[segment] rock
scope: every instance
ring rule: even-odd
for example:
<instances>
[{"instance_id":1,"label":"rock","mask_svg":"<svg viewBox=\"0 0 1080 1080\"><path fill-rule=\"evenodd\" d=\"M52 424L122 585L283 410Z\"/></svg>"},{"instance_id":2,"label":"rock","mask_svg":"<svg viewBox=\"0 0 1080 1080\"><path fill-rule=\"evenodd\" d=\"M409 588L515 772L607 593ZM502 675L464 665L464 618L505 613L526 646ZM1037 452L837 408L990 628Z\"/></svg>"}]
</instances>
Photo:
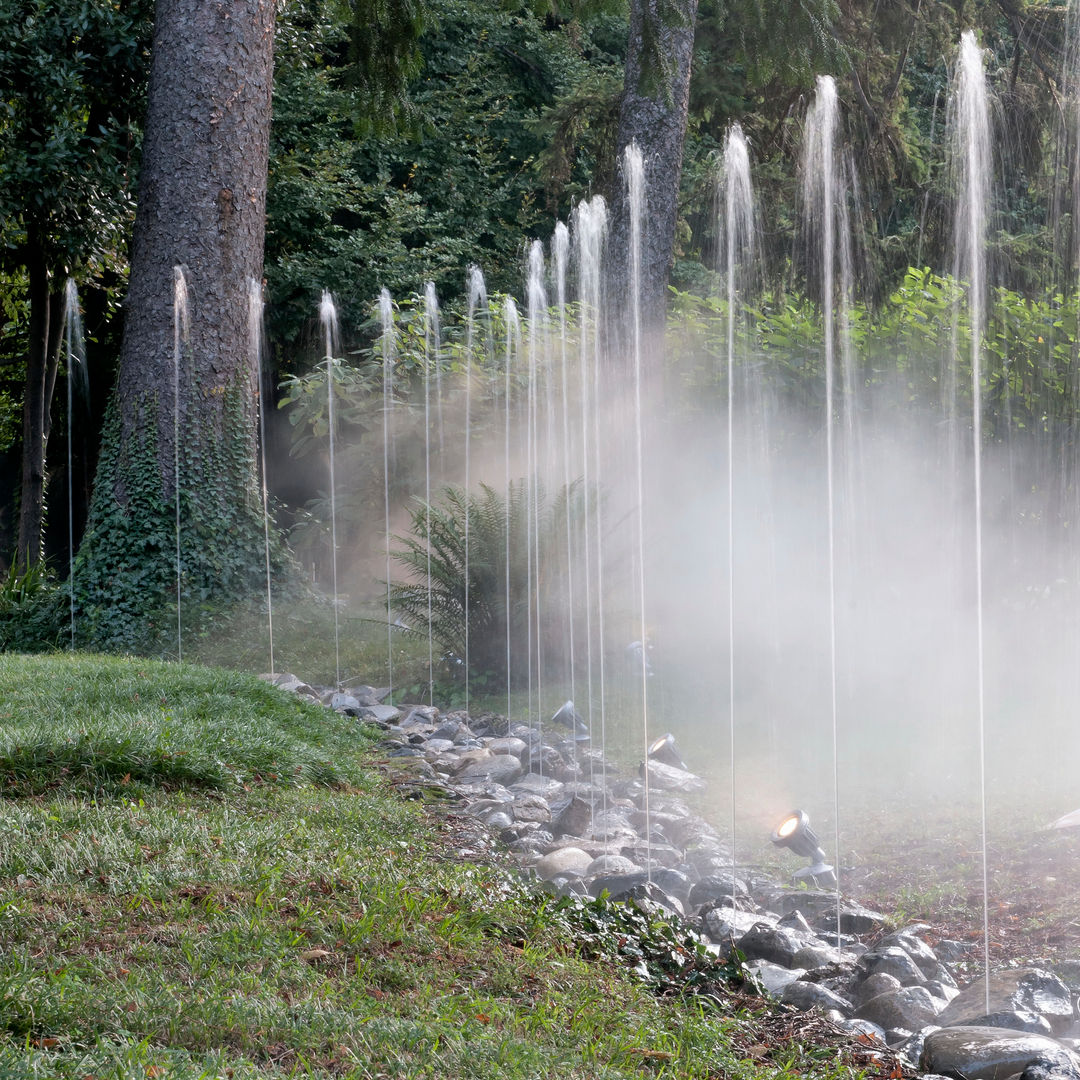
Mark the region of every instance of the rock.
<instances>
[{"instance_id":1,"label":"rock","mask_svg":"<svg viewBox=\"0 0 1080 1080\"><path fill-rule=\"evenodd\" d=\"M959 995L960 991L954 986L946 985L937 980L929 980L924 985L927 990L934 996L947 1004L953 1000Z\"/></svg>"},{"instance_id":2,"label":"rock","mask_svg":"<svg viewBox=\"0 0 1080 1080\"><path fill-rule=\"evenodd\" d=\"M652 880L667 893L679 899L685 911L687 908L687 902L692 886L690 879L686 874L674 868L662 867L652 871Z\"/></svg>"},{"instance_id":3,"label":"rock","mask_svg":"<svg viewBox=\"0 0 1080 1080\"><path fill-rule=\"evenodd\" d=\"M492 754L488 749L469 750L462 754L454 771L455 779L466 780L473 778L484 778L508 787L521 777L523 771L520 760L509 754Z\"/></svg>"},{"instance_id":4,"label":"rock","mask_svg":"<svg viewBox=\"0 0 1080 1080\"><path fill-rule=\"evenodd\" d=\"M285 691L290 692L317 699L318 695L314 688L291 673L264 673L258 677Z\"/></svg>"},{"instance_id":5,"label":"rock","mask_svg":"<svg viewBox=\"0 0 1080 1080\"><path fill-rule=\"evenodd\" d=\"M614 901L631 902L641 910L653 915L674 914L680 916L684 914L682 906L678 900L668 895L654 883L647 882L636 886L624 893L611 896Z\"/></svg>"},{"instance_id":6,"label":"rock","mask_svg":"<svg viewBox=\"0 0 1080 1080\"><path fill-rule=\"evenodd\" d=\"M955 1026L942 1028L926 1036L919 1066L921 1070L963 1080L1003 1080L1036 1064L1053 1070L1053 1075L1061 1080L1080 1080L1080 1057L1051 1036L990 1026Z\"/></svg>"},{"instance_id":7,"label":"rock","mask_svg":"<svg viewBox=\"0 0 1080 1080\"><path fill-rule=\"evenodd\" d=\"M787 986L780 997L783 1002L805 1011L812 1008L818 1008L823 1010L836 1009L846 1016L850 1016L852 1011L851 1002L822 986L807 981L796 981Z\"/></svg>"},{"instance_id":8,"label":"rock","mask_svg":"<svg viewBox=\"0 0 1080 1080\"><path fill-rule=\"evenodd\" d=\"M793 960L803 943L794 932L783 928L778 925L774 926L759 922L737 941L737 948L749 959L765 959L788 968L792 967Z\"/></svg>"},{"instance_id":9,"label":"rock","mask_svg":"<svg viewBox=\"0 0 1080 1080\"><path fill-rule=\"evenodd\" d=\"M487 740L487 747L493 754L509 754L519 758L523 757L528 747L524 741L515 737L501 737Z\"/></svg>"},{"instance_id":10,"label":"rock","mask_svg":"<svg viewBox=\"0 0 1080 1080\"><path fill-rule=\"evenodd\" d=\"M596 876L588 887L591 895L598 897L605 891L613 898L627 894L632 889L647 882L648 876L645 871L639 870L632 873Z\"/></svg>"},{"instance_id":11,"label":"rock","mask_svg":"<svg viewBox=\"0 0 1080 1080\"><path fill-rule=\"evenodd\" d=\"M795 954L792 961L792 967L801 967L811 971L840 963L842 958L841 953L837 950L828 946L808 944L800 948Z\"/></svg>"},{"instance_id":12,"label":"rock","mask_svg":"<svg viewBox=\"0 0 1080 1080\"><path fill-rule=\"evenodd\" d=\"M999 971L990 975L990 1010L986 1009L985 979L978 979L960 993L939 1015L938 1022L944 1027L960 1025L989 1027L1041 1033L1047 1035L1063 1033L1076 1018L1071 995L1064 983L1050 972L1035 967Z\"/></svg>"},{"instance_id":13,"label":"rock","mask_svg":"<svg viewBox=\"0 0 1080 1080\"><path fill-rule=\"evenodd\" d=\"M732 939L738 940L755 926L770 920L775 924L775 916L768 916L761 913L745 912L723 906L718 906L704 910L701 914L702 926L704 931L713 942L720 944L726 944Z\"/></svg>"},{"instance_id":14,"label":"rock","mask_svg":"<svg viewBox=\"0 0 1080 1080\"><path fill-rule=\"evenodd\" d=\"M950 939L940 939L934 949L936 956L944 963L952 963L966 959L973 954L977 946L975 942L962 942Z\"/></svg>"},{"instance_id":15,"label":"rock","mask_svg":"<svg viewBox=\"0 0 1080 1080\"><path fill-rule=\"evenodd\" d=\"M914 960L901 947L893 945L882 948L876 948L863 955L859 961L860 967L869 974L882 973L892 975L904 986L921 985L925 980L922 972Z\"/></svg>"},{"instance_id":16,"label":"rock","mask_svg":"<svg viewBox=\"0 0 1080 1080\"><path fill-rule=\"evenodd\" d=\"M691 772L651 759L642 767L647 770L649 785L664 791L674 791L682 793L691 793L703 791L707 786L706 781Z\"/></svg>"},{"instance_id":17,"label":"rock","mask_svg":"<svg viewBox=\"0 0 1080 1080\"><path fill-rule=\"evenodd\" d=\"M551 811L547 802L539 796L533 795L524 795L514 801L513 810L515 820L519 822L536 822L546 824L551 821Z\"/></svg>"},{"instance_id":18,"label":"rock","mask_svg":"<svg viewBox=\"0 0 1080 1080\"><path fill-rule=\"evenodd\" d=\"M754 890L756 900L769 910L785 915L797 910L801 912L810 924L819 930L836 931L836 892L813 889L794 889L778 886L769 881L761 888ZM841 900L840 932L850 934L865 934L874 932L885 925L885 917L851 900Z\"/></svg>"},{"instance_id":19,"label":"rock","mask_svg":"<svg viewBox=\"0 0 1080 1080\"><path fill-rule=\"evenodd\" d=\"M392 690L388 687L382 688L377 688L361 683L354 683L347 680L341 687L357 700L361 706L374 706L382 703Z\"/></svg>"},{"instance_id":20,"label":"rock","mask_svg":"<svg viewBox=\"0 0 1080 1080\"><path fill-rule=\"evenodd\" d=\"M840 1029L857 1036L865 1036L883 1044L886 1042L886 1033L884 1029L870 1021L863 1019L850 1018L837 1021L836 1026Z\"/></svg>"},{"instance_id":21,"label":"rock","mask_svg":"<svg viewBox=\"0 0 1080 1080\"><path fill-rule=\"evenodd\" d=\"M711 873L703 876L692 888L689 895L690 906L701 906L734 896L745 900L749 893L745 882L737 878L733 879L730 874L723 874Z\"/></svg>"},{"instance_id":22,"label":"rock","mask_svg":"<svg viewBox=\"0 0 1080 1080\"><path fill-rule=\"evenodd\" d=\"M900 981L894 976L885 972L877 972L868 976L855 986L854 993L855 1005L860 1006L878 995L890 993L900 989L901 985Z\"/></svg>"},{"instance_id":23,"label":"rock","mask_svg":"<svg viewBox=\"0 0 1080 1080\"><path fill-rule=\"evenodd\" d=\"M746 964L745 969L753 976L767 993L775 997L780 997L788 985L799 980L806 972L801 969L790 969L763 959L756 959Z\"/></svg>"},{"instance_id":24,"label":"rock","mask_svg":"<svg viewBox=\"0 0 1080 1080\"><path fill-rule=\"evenodd\" d=\"M551 803L559 797L563 790L563 784L553 779L549 776L541 776L535 773L528 773L512 785L516 794L525 794L538 795Z\"/></svg>"},{"instance_id":25,"label":"rock","mask_svg":"<svg viewBox=\"0 0 1080 1080\"><path fill-rule=\"evenodd\" d=\"M538 876L545 880L549 880L559 875L570 873L576 876L580 877L592 861L592 856L578 847L564 847L551 852L538 859L535 865L535 870Z\"/></svg>"},{"instance_id":26,"label":"rock","mask_svg":"<svg viewBox=\"0 0 1080 1080\"><path fill-rule=\"evenodd\" d=\"M577 797L572 798L551 804L553 832L560 834L582 835L588 827L591 819L591 809L588 803Z\"/></svg>"},{"instance_id":27,"label":"rock","mask_svg":"<svg viewBox=\"0 0 1080 1080\"><path fill-rule=\"evenodd\" d=\"M942 1003L936 999L922 986L907 986L877 995L860 1006L855 1014L856 1018L869 1020L886 1030L904 1028L910 1033L920 1029L934 1022Z\"/></svg>"},{"instance_id":28,"label":"rock","mask_svg":"<svg viewBox=\"0 0 1080 1080\"><path fill-rule=\"evenodd\" d=\"M587 868L583 875L587 878L603 875L629 875L641 869L630 860L620 855L612 854L603 854L594 859Z\"/></svg>"},{"instance_id":29,"label":"rock","mask_svg":"<svg viewBox=\"0 0 1080 1080\"><path fill-rule=\"evenodd\" d=\"M361 706L358 712L359 718L382 723L391 723L399 719L401 715L400 710L393 706L380 704L371 706Z\"/></svg>"},{"instance_id":30,"label":"rock","mask_svg":"<svg viewBox=\"0 0 1080 1080\"><path fill-rule=\"evenodd\" d=\"M344 715L348 715L358 717L361 706L361 702L351 694L337 692L332 695L330 702L330 708L334 711Z\"/></svg>"}]
</instances>

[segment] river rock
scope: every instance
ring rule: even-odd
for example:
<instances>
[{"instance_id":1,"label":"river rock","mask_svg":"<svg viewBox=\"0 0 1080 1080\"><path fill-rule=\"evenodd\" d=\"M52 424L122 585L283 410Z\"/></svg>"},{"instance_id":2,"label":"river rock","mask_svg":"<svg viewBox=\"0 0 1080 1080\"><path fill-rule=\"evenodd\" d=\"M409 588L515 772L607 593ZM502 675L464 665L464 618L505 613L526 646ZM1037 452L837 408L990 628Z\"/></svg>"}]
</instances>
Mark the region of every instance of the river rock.
<instances>
[{"instance_id":1,"label":"river rock","mask_svg":"<svg viewBox=\"0 0 1080 1080\"><path fill-rule=\"evenodd\" d=\"M488 749L469 750L462 755L454 772L456 780L467 780L471 778L483 778L507 786L514 783L522 774L522 766L518 758L508 754L492 754Z\"/></svg>"},{"instance_id":2,"label":"river rock","mask_svg":"<svg viewBox=\"0 0 1080 1080\"><path fill-rule=\"evenodd\" d=\"M512 785L514 792L521 795L528 794L538 795L551 803L558 798L563 791L563 784L547 775L543 776L536 773L528 773Z\"/></svg>"},{"instance_id":3,"label":"river rock","mask_svg":"<svg viewBox=\"0 0 1080 1080\"><path fill-rule=\"evenodd\" d=\"M755 926L764 923L775 925L776 917L760 913L746 912L726 906L715 906L700 913L703 930L714 943L725 944L733 939L737 941Z\"/></svg>"},{"instance_id":4,"label":"river rock","mask_svg":"<svg viewBox=\"0 0 1080 1080\"><path fill-rule=\"evenodd\" d=\"M683 793L691 793L703 791L707 786L706 781L700 777L686 770L662 763L650 758L643 767L647 772L649 784L661 790Z\"/></svg>"},{"instance_id":5,"label":"river rock","mask_svg":"<svg viewBox=\"0 0 1080 1080\"><path fill-rule=\"evenodd\" d=\"M583 835L588 828L591 817L591 809L588 803L578 797L573 797L552 803L552 830L557 834ZM593 836L597 839L603 838Z\"/></svg>"},{"instance_id":6,"label":"river rock","mask_svg":"<svg viewBox=\"0 0 1080 1080\"><path fill-rule=\"evenodd\" d=\"M514 800L513 811L515 820L519 822L534 822L545 824L551 822L551 810L547 802L539 796L533 795L524 795Z\"/></svg>"},{"instance_id":7,"label":"river rock","mask_svg":"<svg viewBox=\"0 0 1080 1080\"><path fill-rule=\"evenodd\" d=\"M919 985L925 981L922 971L906 951L898 946L893 945L874 949L863 955L859 961L860 967L869 974L882 973L888 974L898 979L902 986L910 986Z\"/></svg>"},{"instance_id":8,"label":"river rock","mask_svg":"<svg viewBox=\"0 0 1080 1080\"><path fill-rule=\"evenodd\" d=\"M854 1002L859 1007L878 995L891 993L901 988L901 983L896 977L885 972L875 972L856 984L854 991Z\"/></svg>"},{"instance_id":9,"label":"river rock","mask_svg":"<svg viewBox=\"0 0 1080 1080\"><path fill-rule=\"evenodd\" d=\"M824 1011L836 1009L846 1017L850 1016L853 1008L851 1002L830 990L817 984L800 980L787 986L781 996L781 1001L804 1011L813 1008L818 1008Z\"/></svg>"},{"instance_id":10,"label":"river rock","mask_svg":"<svg viewBox=\"0 0 1080 1080\"><path fill-rule=\"evenodd\" d=\"M628 875L640 870L640 867L624 856L616 854L605 853L594 859L587 868L583 876L589 878L601 875Z\"/></svg>"},{"instance_id":11,"label":"river rock","mask_svg":"<svg viewBox=\"0 0 1080 1080\"><path fill-rule=\"evenodd\" d=\"M745 968L757 981L768 994L775 997L780 997L788 985L799 980L806 972L801 969L790 969L761 958L746 963Z\"/></svg>"},{"instance_id":12,"label":"river rock","mask_svg":"<svg viewBox=\"0 0 1080 1080\"><path fill-rule=\"evenodd\" d=\"M535 870L538 876L546 881L563 874L572 874L578 877L582 876L592 860L592 856L588 852L576 847L564 847L551 852L538 859L535 865Z\"/></svg>"},{"instance_id":13,"label":"river rock","mask_svg":"<svg viewBox=\"0 0 1080 1080\"><path fill-rule=\"evenodd\" d=\"M923 986L907 986L877 995L861 1005L855 1013L856 1018L869 1020L885 1029L905 1029L910 1033L935 1022L942 1001L934 998Z\"/></svg>"},{"instance_id":14,"label":"river rock","mask_svg":"<svg viewBox=\"0 0 1080 1080\"><path fill-rule=\"evenodd\" d=\"M519 758L523 757L528 747L524 741L515 737L500 737L487 740L487 747L493 754L508 754Z\"/></svg>"},{"instance_id":15,"label":"river rock","mask_svg":"<svg viewBox=\"0 0 1080 1080\"><path fill-rule=\"evenodd\" d=\"M316 700L318 699L318 694L315 689L291 673L264 673L258 677L283 690Z\"/></svg>"},{"instance_id":16,"label":"river rock","mask_svg":"<svg viewBox=\"0 0 1080 1080\"><path fill-rule=\"evenodd\" d=\"M632 889L647 882L649 877L643 869L635 872L621 874L601 875L596 877L590 882L589 889L591 895L598 897L605 891L613 898L625 895Z\"/></svg>"},{"instance_id":17,"label":"river rock","mask_svg":"<svg viewBox=\"0 0 1080 1080\"><path fill-rule=\"evenodd\" d=\"M763 923L757 923L737 941L737 948L749 959L765 959L785 967L790 968L796 954L804 943L795 932L777 925L773 926Z\"/></svg>"},{"instance_id":18,"label":"river rock","mask_svg":"<svg viewBox=\"0 0 1080 1080\"><path fill-rule=\"evenodd\" d=\"M990 1010L986 1009L985 979L980 978L967 987L941 1012L938 1021L943 1026L982 1026L1040 1033L1047 1035L1063 1033L1076 1017L1068 987L1056 975L1038 968L1020 968L1000 971L990 974Z\"/></svg>"},{"instance_id":19,"label":"river rock","mask_svg":"<svg viewBox=\"0 0 1080 1080\"><path fill-rule=\"evenodd\" d=\"M745 881L738 878L732 878L731 874L711 873L702 876L693 886L689 895L689 901L692 906L702 906L706 904L730 899L733 895L737 898L745 899L749 894Z\"/></svg>"},{"instance_id":20,"label":"river rock","mask_svg":"<svg viewBox=\"0 0 1080 1080\"><path fill-rule=\"evenodd\" d=\"M963 1080L1003 1080L1036 1064L1050 1069L1056 1080L1080 1080L1080 1057L1054 1038L1039 1034L990 1026L955 1026L942 1028L926 1036L920 1062L920 1069Z\"/></svg>"},{"instance_id":21,"label":"river rock","mask_svg":"<svg viewBox=\"0 0 1080 1080\"><path fill-rule=\"evenodd\" d=\"M392 723L399 719L401 715L400 710L391 705L378 704L369 706L361 706L357 712L361 719L383 723Z\"/></svg>"}]
</instances>

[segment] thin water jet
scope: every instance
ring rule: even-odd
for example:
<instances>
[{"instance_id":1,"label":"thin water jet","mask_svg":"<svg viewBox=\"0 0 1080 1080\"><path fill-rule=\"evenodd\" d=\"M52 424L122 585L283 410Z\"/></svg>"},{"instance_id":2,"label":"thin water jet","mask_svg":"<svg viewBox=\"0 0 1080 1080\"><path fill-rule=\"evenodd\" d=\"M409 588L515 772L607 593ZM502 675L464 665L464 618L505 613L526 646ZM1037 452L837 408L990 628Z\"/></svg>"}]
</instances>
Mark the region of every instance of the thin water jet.
<instances>
[{"instance_id":1,"label":"thin water jet","mask_svg":"<svg viewBox=\"0 0 1080 1080\"><path fill-rule=\"evenodd\" d=\"M334 408L336 365L335 353L338 336L338 324L336 308L330 291L323 291L319 312L320 322L324 337L324 352L327 381L328 467L331 540L332 593L334 614L335 686L339 687L341 683L339 589L338 582L338 559L335 460L335 413Z\"/></svg>"}]
</instances>

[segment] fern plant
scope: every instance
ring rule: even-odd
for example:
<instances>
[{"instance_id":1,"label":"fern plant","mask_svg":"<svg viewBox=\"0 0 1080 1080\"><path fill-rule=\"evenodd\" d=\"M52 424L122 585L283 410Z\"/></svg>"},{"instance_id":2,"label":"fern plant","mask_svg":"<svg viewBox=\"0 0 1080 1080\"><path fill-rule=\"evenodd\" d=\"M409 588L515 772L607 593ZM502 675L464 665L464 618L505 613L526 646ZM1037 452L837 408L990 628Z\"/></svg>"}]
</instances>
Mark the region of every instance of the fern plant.
<instances>
[{"instance_id":1,"label":"fern plant","mask_svg":"<svg viewBox=\"0 0 1080 1080\"><path fill-rule=\"evenodd\" d=\"M567 586L575 563L583 557L579 526L586 511L585 490L576 481L549 499L543 487L518 480L504 493L485 485L471 495L458 487L445 487L438 501L413 500L409 535L394 538L404 546L392 554L399 565L406 569L410 580L391 587L391 603L416 632L427 633L430 610L431 633L441 650L464 661L467 649L470 679L492 685L521 685L527 680L529 652L550 671L569 663Z\"/></svg>"}]
</instances>

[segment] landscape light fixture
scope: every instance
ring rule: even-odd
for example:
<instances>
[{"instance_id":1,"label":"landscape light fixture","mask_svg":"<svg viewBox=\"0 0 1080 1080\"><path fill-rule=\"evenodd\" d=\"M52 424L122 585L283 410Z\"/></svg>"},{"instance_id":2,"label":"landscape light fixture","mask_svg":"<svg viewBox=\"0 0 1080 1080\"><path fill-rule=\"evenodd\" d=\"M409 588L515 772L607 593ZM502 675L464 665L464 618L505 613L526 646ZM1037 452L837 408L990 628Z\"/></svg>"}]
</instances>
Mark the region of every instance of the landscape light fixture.
<instances>
[{"instance_id":1,"label":"landscape light fixture","mask_svg":"<svg viewBox=\"0 0 1080 1080\"><path fill-rule=\"evenodd\" d=\"M817 835L810 827L808 815L800 810L795 810L784 818L771 834L771 840L775 845L788 848L798 855L810 860L810 865L794 872L793 881L803 881L811 878L817 885L827 888L835 887L837 880L833 867L825 862L826 856Z\"/></svg>"},{"instance_id":2,"label":"landscape light fixture","mask_svg":"<svg viewBox=\"0 0 1080 1080\"><path fill-rule=\"evenodd\" d=\"M670 733L666 733L651 744L647 754L648 758L682 770L689 771L675 744L674 736Z\"/></svg>"}]
</instances>

